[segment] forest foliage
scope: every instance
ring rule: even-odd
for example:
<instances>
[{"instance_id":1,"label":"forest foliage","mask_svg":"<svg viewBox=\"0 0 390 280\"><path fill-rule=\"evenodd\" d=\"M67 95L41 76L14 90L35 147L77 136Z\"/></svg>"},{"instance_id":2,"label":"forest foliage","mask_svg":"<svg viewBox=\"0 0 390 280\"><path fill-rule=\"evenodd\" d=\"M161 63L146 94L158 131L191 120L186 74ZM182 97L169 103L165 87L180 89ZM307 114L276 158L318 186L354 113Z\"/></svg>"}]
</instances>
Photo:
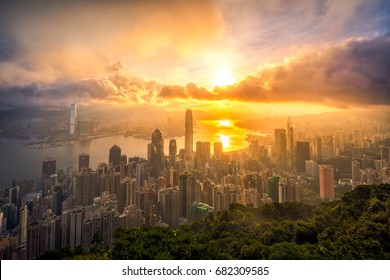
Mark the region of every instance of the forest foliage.
<instances>
[{"instance_id":1,"label":"forest foliage","mask_svg":"<svg viewBox=\"0 0 390 280\"><path fill-rule=\"evenodd\" d=\"M369 186L359 186L355 190L348 192L339 200L313 205L292 202L267 204L257 208L246 207L238 204L232 204L228 211L221 212L190 224L183 225L177 230L159 227L121 228L115 232L115 241L112 248L105 248L98 244L99 234L94 240L95 244L89 252L85 252L81 247L74 250L66 249L59 252L48 252L39 258L44 259L113 259L117 260L138 259L146 260L151 259L269 259L273 260L302 259L390 259L390 184L385 184Z\"/></svg>"}]
</instances>

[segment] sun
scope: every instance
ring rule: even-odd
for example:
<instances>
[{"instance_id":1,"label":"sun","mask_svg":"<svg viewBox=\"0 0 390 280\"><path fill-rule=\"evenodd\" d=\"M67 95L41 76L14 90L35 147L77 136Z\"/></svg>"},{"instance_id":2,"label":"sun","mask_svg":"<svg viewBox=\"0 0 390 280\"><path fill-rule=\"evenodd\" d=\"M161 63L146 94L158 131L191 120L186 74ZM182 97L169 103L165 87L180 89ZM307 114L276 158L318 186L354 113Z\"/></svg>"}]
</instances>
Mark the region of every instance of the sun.
<instances>
[{"instance_id":1,"label":"sun","mask_svg":"<svg viewBox=\"0 0 390 280\"><path fill-rule=\"evenodd\" d=\"M232 125L231 121L227 119L222 119L224 120L219 120L219 126L222 127L228 127L232 126Z\"/></svg>"},{"instance_id":2,"label":"sun","mask_svg":"<svg viewBox=\"0 0 390 280\"><path fill-rule=\"evenodd\" d=\"M223 67L223 68L218 69L212 81L213 87L218 86L225 86L233 84L235 84L237 81L231 72L227 67Z\"/></svg>"},{"instance_id":3,"label":"sun","mask_svg":"<svg viewBox=\"0 0 390 280\"><path fill-rule=\"evenodd\" d=\"M224 149L228 149L230 146L230 137L226 135L220 134L218 134L220 142L221 142Z\"/></svg>"}]
</instances>

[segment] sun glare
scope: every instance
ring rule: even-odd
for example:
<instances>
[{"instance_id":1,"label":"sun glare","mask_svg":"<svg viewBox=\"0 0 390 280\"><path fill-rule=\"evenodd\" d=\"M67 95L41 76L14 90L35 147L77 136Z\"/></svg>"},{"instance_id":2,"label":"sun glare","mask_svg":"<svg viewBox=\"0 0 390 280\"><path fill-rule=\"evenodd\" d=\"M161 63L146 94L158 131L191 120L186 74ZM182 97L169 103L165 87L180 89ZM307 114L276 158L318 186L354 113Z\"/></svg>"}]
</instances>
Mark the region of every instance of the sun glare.
<instances>
[{"instance_id":1,"label":"sun glare","mask_svg":"<svg viewBox=\"0 0 390 280\"><path fill-rule=\"evenodd\" d=\"M237 82L235 78L232 74L230 70L227 68L220 68L216 73L213 80L212 81L214 87L217 86L225 86L233 84Z\"/></svg>"},{"instance_id":2,"label":"sun glare","mask_svg":"<svg viewBox=\"0 0 390 280\"><path fill-rule=\"evenodd\" d=\"M226 135L220 134L219 135L220 142L221 142L224 149L228 149L230 146L230 137Z\"/></svg>"},{"instance_id":3,"label":"sun glare","mask_svg":"<svg viewBox=\"0 0 390 280\"><path fill-rule=\"evenodd\" d=\"M230 120L225 119L223 120L219 120L219 126L222 127L228 127L232 126L232 124Z\"/></svg>"}]
</instances>

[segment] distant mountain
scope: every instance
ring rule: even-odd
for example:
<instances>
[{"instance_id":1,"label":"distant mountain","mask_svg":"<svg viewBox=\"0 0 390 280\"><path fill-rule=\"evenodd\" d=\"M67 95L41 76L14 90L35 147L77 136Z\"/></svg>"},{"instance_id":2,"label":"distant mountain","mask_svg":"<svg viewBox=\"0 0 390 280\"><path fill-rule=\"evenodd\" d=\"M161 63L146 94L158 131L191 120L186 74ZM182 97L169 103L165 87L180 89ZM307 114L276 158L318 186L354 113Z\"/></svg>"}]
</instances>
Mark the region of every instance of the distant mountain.
<instances>
[{"instance_id":1,"label":"distant mountain","mask_svg":"<svg viewBox=\"0 0 390 280\"><path fill-rule=\"evenodd\" d=\"M13 109L4 111L0 111L0 119L4 119L7 118L11 119L32 118L63 118L67 116L69 111L65 110L46 110L31 108L16 108L18 109Z\"/></svg>"}]
</instances>

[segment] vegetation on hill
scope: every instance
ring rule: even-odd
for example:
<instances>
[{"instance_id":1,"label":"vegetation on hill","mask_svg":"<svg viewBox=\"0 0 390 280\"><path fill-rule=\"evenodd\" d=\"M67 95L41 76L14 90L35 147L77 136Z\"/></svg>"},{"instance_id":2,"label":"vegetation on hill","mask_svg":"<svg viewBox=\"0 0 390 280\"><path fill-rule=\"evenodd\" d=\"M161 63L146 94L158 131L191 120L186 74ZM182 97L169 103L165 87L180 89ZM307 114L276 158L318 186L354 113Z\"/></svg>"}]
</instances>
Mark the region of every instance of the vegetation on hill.
<instances>
[{"instance_id":1,"label":"vegetation on hill","mask_svg":"<svg viewBox=\"0 0 390 280\"><path fill-rule=\"evenodd\" d=\"M345 194L342 199L331 202L324 202L318 205L308 205L300 203L278 203L266 204L259 208L252 208L236 204L232 204L229 210L183 226L178 230L156 227L146 227L123 229L117 230L115 242L112 248L102 248L95 239L96 246L89 252L85 252L81 249L56 252L47 252L41 259L71 258L76 259L226 259L390 259L390 184L385 184L370 186L360 186L354 190Z\"/></svg>"}]
</instances>

